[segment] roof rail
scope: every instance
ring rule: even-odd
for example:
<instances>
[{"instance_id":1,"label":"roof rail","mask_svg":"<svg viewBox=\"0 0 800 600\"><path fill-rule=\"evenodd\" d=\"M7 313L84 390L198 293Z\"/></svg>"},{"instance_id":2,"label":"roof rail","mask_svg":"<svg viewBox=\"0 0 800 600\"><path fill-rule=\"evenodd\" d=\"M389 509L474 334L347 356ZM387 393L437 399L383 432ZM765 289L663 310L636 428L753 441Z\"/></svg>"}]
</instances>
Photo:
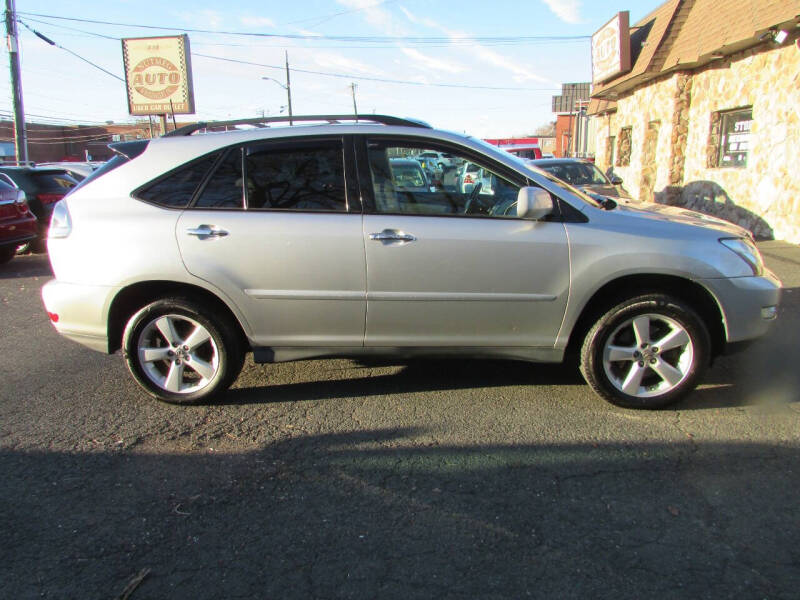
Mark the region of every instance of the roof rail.
<instances>
[{"instance_id":1,"label":"roof rail","mask_svg":"<svg viewBox=\"0 0 800 600\"><path fill-rule=\"evenodd\" d=\"M426 128L431 129L430 125L421 121L385 115L376 115L325 115L262 117L222 121L199 122L179 128L164 134L162 137L170 137L187 136L199 130L222 127L234 127L238 125L254 125L258 127L267 127L270 123L303 122L321 121L333 124L345 121L353 121L358 122L363 121L384 124Z\"/></svg>"}]
</instances>

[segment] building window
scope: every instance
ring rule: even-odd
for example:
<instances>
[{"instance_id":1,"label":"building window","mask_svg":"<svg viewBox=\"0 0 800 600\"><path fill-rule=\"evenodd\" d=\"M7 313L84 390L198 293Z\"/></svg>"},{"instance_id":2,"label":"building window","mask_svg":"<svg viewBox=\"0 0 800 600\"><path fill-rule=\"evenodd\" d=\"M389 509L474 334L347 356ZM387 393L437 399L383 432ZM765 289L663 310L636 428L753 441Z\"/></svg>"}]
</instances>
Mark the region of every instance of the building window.
<instances>
[{"instance_id":1,"label":"building window","mask_svg":"<svg viewBox=\"0 0 800 600\"><path fill-rule=\"evenodd\" d=\"M746 167L750 141L750 134L752 122L752 106L744 109L720 113L719 125L720 129L717 167Z\"/></svg>"},{"instance_id":2,"label":"building window","mask_svg":"<svg viewBox=\"0 0 800 600\"><path fill-rule=\"evenodd\" d=\"M616 166L629 166L630 162L632 147L632 127L625 127L620 130L618 144L618 148Z\"/></svg>"}]
</instances>

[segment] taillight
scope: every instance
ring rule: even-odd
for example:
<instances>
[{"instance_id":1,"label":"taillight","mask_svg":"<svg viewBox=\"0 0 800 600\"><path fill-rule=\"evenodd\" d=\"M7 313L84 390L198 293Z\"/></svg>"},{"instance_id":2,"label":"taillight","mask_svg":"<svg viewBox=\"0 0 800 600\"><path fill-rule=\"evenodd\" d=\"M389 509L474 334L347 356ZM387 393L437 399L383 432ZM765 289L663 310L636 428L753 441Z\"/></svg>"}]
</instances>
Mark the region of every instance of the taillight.
<instances>
[{"instance_id":1,"label":"taillight","mask_svg":"<svg viewBox=\"0 0 800 600\"><path fill-rule=\"evenodd\" d=\"M71 231L71 220L68 208L66 202L62 201L55 205L52 215L48 234L49 238L64 238L68 237Z\"/></svg>"},{"instance_id":2,"label":"taillight","mask_svg":"<svg viewBox=\"0 0 800 600\"><path fill-rule=\"evenodd\" d=\"M64 194L56 193L40 193L35 196L43 205L48 204L53 204L59 202L64 196Z\"/></svg>"}]
</instances>

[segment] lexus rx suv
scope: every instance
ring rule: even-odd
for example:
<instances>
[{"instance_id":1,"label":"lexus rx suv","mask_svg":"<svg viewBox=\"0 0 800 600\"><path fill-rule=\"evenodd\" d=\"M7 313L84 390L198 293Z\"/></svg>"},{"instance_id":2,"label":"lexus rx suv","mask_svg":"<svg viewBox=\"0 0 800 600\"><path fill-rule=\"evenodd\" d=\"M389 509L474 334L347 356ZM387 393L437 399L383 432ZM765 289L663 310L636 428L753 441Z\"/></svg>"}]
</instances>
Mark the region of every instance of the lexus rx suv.
<instances>
[{"instance_id":1,"label":"lexus rx suv","mask_svg":"<svg viewBox=\"0 0 800 600\"><path fill-rule=\"evenodd\" d=\"M49 231L49 253L55 277L42 291L45 308L58 332L95 350L111 353L121 349L132 376L150 396L173 403L203 402L225 391L239 374L247 351L260 363L328 357L479 357L554 363L575 355L585 380L602 398L624 407L659 408L677 401L696 387L714 356L764 334L777 314L781 284L766 268L749 232L729 223L675 207L604 204L508 153L478 139L435 129L418 121L375 115L357 118L336 116L292 117L297 124L287 127L282 117L255 120L258 126L247 129L247 121L190 125L158 139L113 144L116 155L56 205ZM411 159L427 152L447 154L464 163L472 163L491 176L492 186L409 186L400 181L391 160ZM215 125L240 129L213 133Z\"/></svg>"}]
</instances>

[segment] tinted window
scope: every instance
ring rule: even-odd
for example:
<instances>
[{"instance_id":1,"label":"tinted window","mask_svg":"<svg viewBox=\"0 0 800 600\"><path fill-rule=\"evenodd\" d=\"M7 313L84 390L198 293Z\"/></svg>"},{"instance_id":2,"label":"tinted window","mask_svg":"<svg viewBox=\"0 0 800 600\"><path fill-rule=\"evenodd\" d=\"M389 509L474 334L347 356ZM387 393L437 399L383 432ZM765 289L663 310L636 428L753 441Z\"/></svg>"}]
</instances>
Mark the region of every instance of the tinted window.
<instances>
[{"instance_id":1,"label":"tinted window","mask_svg":"<svg viewBox=\"0 0 800 600\"><path fill-rule=\"evenodd\" d=\"M212 167L218 155L214 154L188 164L181 167L150 185L136 192L137 198L165 207L178 208L183 208L188 205L201 181Z\"/></svg>"},{"instance_id":2,"label":"tinted window","mask_svg":"<svg viewBox=\"0 0 800 600\"><path fill-rule=\"evenodd\" d=\"M241 149L237 148L229 151L227 155L213 174L209 179L196 203L194 208L243 208L242 170Z\"/></svg>"},{"instance_id":3,"label":"tinted window","mask_svg":"<svg viewBox=\"0 0 800 600\"><path fill-rule=\"evenodd\" d=\"M606 185L608 182L604 176L594 165L583 163L562 163L560 164L539 164L540 168L568 183L575 186L584 185Z\"/></svg>"},{"instance_id":4,"label":"tinted window","mask_svg":"<svg viewBox=\"0 0 800 600\"><path fill-rule=\"evenodd\" d=\"M259 147L250 149L246 158L247 195L248 209L322 211L347 211L342 146L340 142L310 142L290 147L275 148Z\"/></svg>"},{"instance_id":5,"label":"tinted window","mask_svg":"<svg viewBox=\"0 0 800 600\"><path fill-rule=\"evenodd\" d=\"M59 193L64 194L79 184L77 181L64 171L49 171L37 172L35 171L31 173L31 177L40 192L45 193Z\"/></svg>"}]
</instances>

